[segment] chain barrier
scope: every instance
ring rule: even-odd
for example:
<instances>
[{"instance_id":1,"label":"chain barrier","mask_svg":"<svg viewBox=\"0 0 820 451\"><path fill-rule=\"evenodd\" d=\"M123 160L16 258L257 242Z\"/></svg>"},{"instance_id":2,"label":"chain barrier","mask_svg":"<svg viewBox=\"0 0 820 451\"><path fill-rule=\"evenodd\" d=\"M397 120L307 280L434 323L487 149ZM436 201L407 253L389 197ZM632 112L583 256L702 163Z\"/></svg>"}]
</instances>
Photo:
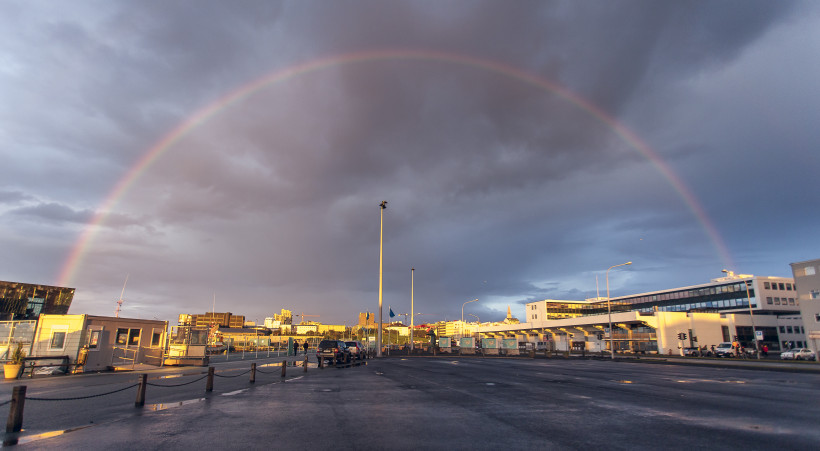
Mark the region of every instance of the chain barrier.
<instances>
[{"instance_id":1,"label":"chain barrier","mask_svg":"<svg viewBox=\"0 0 820 451\"><path fill-rule=\"evenodd\" d=\"M60 398L46 398L26 396L26 400L43 401L65 401L87 399L104 396L119 392L130 389L139 385L139 383L135 383L135 384L116 390L110 392L92 395L76 397Z\"/></svg>"},{"instance_id":2,"label":"chain barrier","mask_svg":"<svg viewBox=\"0 0 820 451\"><path fill-rule=\"evenodd\" d=\"M214 373L214 376L218 377L227 378L232 378L237 377L250 373L251 370L248 370L244 372L236 375L231 376L227 376Z\"/></svg>"},{"instance_id":3,"label":"chain barrier","mask_svg":"<svg viewBox=\"0 0 820 451\"><path fill-rule=\"evenodd\" d=\"M258 368L256 369L257 373L268 374L273 374L281 372L281 370L271 371L265 371Z\"/></svg>"},{"instance_id":4,"label":"chain barrier","mask_svg":"<svg viewBox=\"0 0 820 451\"><path fill-rule=\"evenodd\" d=\"M11 403L12 399L8 400L4 402L0 403L0 407L4 406L10 403Z\"/></svg>"},{"instance_id":5,"label":"chain barrier","mask_svg":"<svg viewBox=\"0 0 820 451\"><path fill-rule=\"evenodd\" d=\"M178 387L188 385L202 380L206 378L207 374L199 378L188 382L177 384L158 384L147 382L146 381L146 385L150 386L159 387Z\"/></svg>"}]
</instances>

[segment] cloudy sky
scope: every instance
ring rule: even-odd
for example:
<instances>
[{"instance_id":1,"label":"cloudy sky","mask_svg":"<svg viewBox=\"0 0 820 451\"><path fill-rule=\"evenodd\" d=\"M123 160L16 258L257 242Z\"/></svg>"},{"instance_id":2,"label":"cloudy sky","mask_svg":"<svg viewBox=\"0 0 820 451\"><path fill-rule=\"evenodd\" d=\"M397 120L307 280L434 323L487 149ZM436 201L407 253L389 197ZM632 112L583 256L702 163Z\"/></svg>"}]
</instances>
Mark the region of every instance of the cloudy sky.
<instances>
[{"instance_id":1,"label":"cloudy sky","mask_svg":"<svg viewBox=\"0 0 820 451\"><path fill-rule=\"evenodd\" d=\"M486 321L503 319L508 304L523 319L525 302L540 299L582 299L605 293L605 269L630 260L634 265L609 272L613 296L709 282L725 268L758 275L791 276L789 263L820 257L817 174L820 169L820 4L815 2L497 1L223 1L119 2L103 1L5 1L0 8L0 280L76 287L71 313L112 315L127 275L122 316L176 320L178 313L200 313L213 308L260 320L284 307L336 325L378 308L380 201L389 201L384 214L384 311L409 312L412 266L415 270L415 310L423 321L460 318L462 302L479 298L465 309Z\"/></svg>"}]
</instances>

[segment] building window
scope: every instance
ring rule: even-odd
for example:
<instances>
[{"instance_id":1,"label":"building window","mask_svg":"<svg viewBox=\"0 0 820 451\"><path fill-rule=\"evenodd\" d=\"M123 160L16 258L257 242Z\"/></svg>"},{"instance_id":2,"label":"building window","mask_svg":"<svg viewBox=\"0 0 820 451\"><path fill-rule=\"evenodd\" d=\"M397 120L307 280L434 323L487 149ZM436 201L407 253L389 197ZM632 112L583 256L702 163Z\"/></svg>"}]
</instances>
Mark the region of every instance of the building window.
<instances>
[{"instance_id":1,"label":"building window","mask_svg":"<svg viewBox=\"0 0 820 451\"><path fill-rule=\"evenodd\" d=\"M774 304L776 305L780 305L780 299L779 297L775 297L774 300Z\"/></svg>"},{"instance_id":2,"label":"building window","mask_svg":"<svg viewBox=\"0 0 820 451\"><path fill-rule=\"evenodd\" d=\"M161 332L154 332L152 337L151 346L155 347L160 345L160 342L162 334Z\"/></svg>"},{"instance_id":3,"label":"building window","mask_svg":"<svg viewBox=\"0 0 820 451\"><path fill-rule=\"evenodd\" d=\"M64 349L65 345L66 331L52 331L52 335L50 345L50 349Z\"/></svg>"},{"instance_id":4,"label":"building window","mask_svg":"<svg viewBox=\"0 0 820 451\"><path fill-rule=\"evenodd\" d=\"M788 298L788 301L789 305L795 305L795 299L793 298Z\"/></svg>"},{"instance_id":5,"label":"building window","mask_svg":"<svg viewBox=\"0 0 820 451\"><path fill-rule=\"evenodd\" d=\"M119 328L117 331L116 340L116 344L121 345L127 345L128 341L128 329Z\"/></svg>"},{"instance_id":6,"label":"building window","mask_svg":"<svg viewBox=\"0 0 820 451\"><path fill-rule=\"evenodd\" d=\"M792 289L792 287L791 283L786 283L786 289L787 291L791 291Z\"/></svg>"},{"instance_id":7,"label":"building window","mask_svg":"<svg viewBox=\"0 0 820 451\"><path fill-rule=\"evenodd\" d=\"M785 290L785 288L784 283L780 283L778 284L779 286L779 290Z\"/></svg>"},{"instance_id":8,"label":"building window","mask_svg":"<svg viewBox=\"0 0 820 451\"><path fill-rule=\"evenodd\" d=\"M786 329L787 329L787 333L791 334L792 332L793 334L793 330L792 326L787 326Z\"/></svg>"},{"instance_id":9,"label":"building window","mask_svg":"<svg viewBox=\"0 0 820 451\"><path fill-rule=\"evenodd\" d=\"M770 283L768 282L764 282L764 289L770 289L771 287Z\"/></svg>"},{"instance_id":10,"label":"building window","mask_svg":"<svg viewBox=\"0 0 820 451\"><path fill-rule=\"evenodd\" d=\"M94 349L98 348L99 344L100 331L98 330L92 330L90 332L88 345L89 349Z\"/></svg>"},{"instance_id":11,"label":"building window","mask_svg":"<svg viewBox=\"0 0 820 451\"><path fill-rule=\"evenodd\" d=\"M811 299L820 299L820 290L811 290L810 295Z\"/></svg>"},{"instance_id":12,"label":"building window","mask_svg":"<svg viewBox=\"0 0 820 451\"><path fill-rule=\"evenodd\" d=\"M774 298L770 297L765 298L767 299L767 304L772 305L773 303L773 299Z\"/></svg>"},{"instance_id":13,"label":"building window","mask_svg":"<svg viewBox=\"0 0 820 451\"><path fill-rule=\"evenodd\" d=\"M139 345L140 335L141 330L139 329L130 329L129 334L129 345Z\"/></svg>"},{"instance_id":14,"label":"building window","mask_svg":"<svg viewBox=\"0 0 820 451\"><path fill-rule=\"evenodd\" d=\"M779 326L780 333L785 333L785 326Z\"/></svg>"},{"instance_id":15,"label":"building window","mask_svg":"<svg viewBox=\"0 0 820 451\"><path fill-rule=\"evenodd\" d=\"M815 320L816 322L820 322L820 313L816 314L815 315Z\"/></svg>"}]
</instances>

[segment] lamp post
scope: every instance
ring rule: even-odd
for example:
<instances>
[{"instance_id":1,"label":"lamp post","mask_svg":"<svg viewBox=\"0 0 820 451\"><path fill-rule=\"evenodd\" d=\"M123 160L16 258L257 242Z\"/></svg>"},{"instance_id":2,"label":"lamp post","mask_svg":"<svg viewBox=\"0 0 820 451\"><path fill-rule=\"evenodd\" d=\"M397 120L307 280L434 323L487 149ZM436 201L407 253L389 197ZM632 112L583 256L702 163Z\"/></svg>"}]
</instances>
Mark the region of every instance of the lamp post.
<instances>
[{"instance_id":1,"label":"lamp post","mask_svg":"<svg viewBox=\"0 0 820 451\"><path fill-rule=\"evenodd\" d=\"M760 357L759 346L758 341L756 337L756 331L751 303L748 280L747 282L744 277L743 280L746 289L748 306L750 315L750 319L752 327L752 337L755 345L755 349L756 357L759 361ZM739 276L735 276L734 272L723 269L722 272L726 273L728 277L733 278L742 278ZM756 298L759 299L760 298L756 292Z\"/></svg>"},{"instance_id":2,"label":"lamp post","mask_svg":"<svg viewBox=\"0 0 820 451\"><path fill-rule=\"evenodd\" d=\"M414 268L411 268L411 312L410 317L411 321L410 330L410 351L412 354L414 347L414 304Z\"/></svg>"},{"instance_id":3,"label":"lamp post","mask_svg":"<svg viewBox=\"0 0 820 451\"><path fill-rule=\"evenodd\" d=\"M459 335L463 336L464 324L464 306L466 306L466 304L478 301L478 299L473 299L475 300L468 301L464 303L463 303L462 307L461 324L461 334Z\"/></svg>"},{"instance_id":4,"label":"lamp post","mask_svg":"<svg viewBox=\"0 0 820 451\"><path fill-rule=\"evenodd\" d=\"M377 344L376 342L377 349L376 358L382 358L382 334L383 320L382 315L383 293L383 213L386 208L387 201L382 201L380 204L380 232L379 255L379 294L378 292L379 300L379 316L378 314L379 324L377 334Z\"/></svg>"},{"instance_id":5,"label":"lamp post","mask_svg":"<svg viewBox=\"0 0 820 451\"><path fill-rule=\"evenodd\" d=\"M478 316L473 314L467 314L474 317L475 317L478 323L477 336L478 334L478 340L480 343L480 320Z\"/></svg>"},{"instance_id":6,"label":"lamp post","mask_svg":"<svg viewBox=\"0 0 820 451\"><path fill-rule=\"evenodd\" d=\"M611 309L610 294L608 278L608 274L611 269L622 266L631 265L632 262L621 263L623 264L614 265L608 268L606 272L606 282L607 296L608 318L609 325L610 343L611 359L614 360L614 349L613 340L614 332L612 326Z\"/></svg>"}]
</instances>

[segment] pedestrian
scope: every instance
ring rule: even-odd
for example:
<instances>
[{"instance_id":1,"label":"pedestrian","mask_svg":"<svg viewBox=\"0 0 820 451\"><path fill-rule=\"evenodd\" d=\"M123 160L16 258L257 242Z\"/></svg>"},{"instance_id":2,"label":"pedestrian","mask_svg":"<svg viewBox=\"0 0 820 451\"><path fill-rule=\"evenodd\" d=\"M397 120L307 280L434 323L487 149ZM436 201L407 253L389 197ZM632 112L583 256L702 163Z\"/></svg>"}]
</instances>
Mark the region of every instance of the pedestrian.
<instances>
[{"instance_id":1,"label":"pedestrian","mask_svg":"<svg viewBox=\"0 0 820 451\"><path fill-rule=\"evenodd\" d=\"M305 356L307 356L307 352L309 347L308 341L306 339L305 341L302 346L303 346Z\"/></svg>"},{"instance_id":2,"label":"pedestrian","mask_svg":"<svg viewBox=\"0 0 820 451\"><path fill-rule=\"evenodd\" d=\"M768 355L768 347L765 343L762 348L762 352L764 357Z\"/></svg>"},{"instance_id":3,"label":"pedestrian","mask_svg":"<svg viewBox=\"0 0 820 451\"><path fill-rule=\"evenodd\" d=\"M715 354L715 345L711 345L711 355L714 356Z\"/></svg>"},{"instance_id":4,"label":"pedestrian","mask_svg":"<svg viewBox=\"0 0 820 451\"><path fill-rule=\"evenodd\" d=\"M297 340L294 340L293 348L294 356L297 356L298 354L299 345Z\"/></svg>"}]
</instances>

